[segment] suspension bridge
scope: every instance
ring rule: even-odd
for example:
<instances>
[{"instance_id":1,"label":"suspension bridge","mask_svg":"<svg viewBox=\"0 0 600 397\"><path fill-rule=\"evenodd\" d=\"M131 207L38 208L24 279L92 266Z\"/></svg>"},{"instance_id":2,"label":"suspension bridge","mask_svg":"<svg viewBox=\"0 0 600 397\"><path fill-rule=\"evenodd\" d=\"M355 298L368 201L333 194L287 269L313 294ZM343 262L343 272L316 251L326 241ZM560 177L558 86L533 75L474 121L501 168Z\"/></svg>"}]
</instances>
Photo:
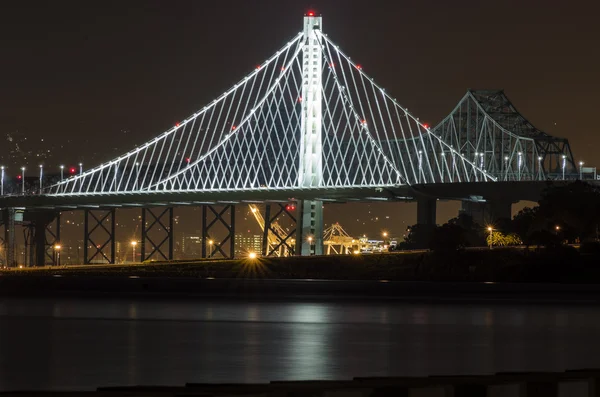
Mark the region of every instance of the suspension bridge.
<instances>
[{"instance_id":1,"label":"suspension bridge","mask_svg":"<svg viewBox=\"0 0 600 397\"><path fill-rule=\"evenodd\" d=\"M14 226L25 219L31 223L32 263L43 264L49 259L48 247L60 240L60 210L81 210L85 212L84 261L99 257L115 262L115 209L138 207L142 210L141 241L142 260L157 254L169 260L173 255L173 206L202 206L203 258L217 253L233 256L235 204L265 203L266 213L261 216L265 238L262 255L284 252L306 255L323 253L323 204L328 202L417 200L418 223L435 224L435 201L441 198L463 200L467 210L497 217L510 215L510 204L521 199L536 199L548 179L564 180L583 175L574 160L568 141L539 131L516 110L503 91L469 90L447 117L433 128L421 122L370 76L324 33L322 17L310 12L304 16L302 31L218 98L163 133L119 157L69 177L45 176L27 185L26 178L10 184L2 168L2 189L0 197L7 263L14 264ZM296 229L284 232L272 224L283 213L295 222ZM214 225L224 226L229 236L207 247ZM159 227L166 235L158 241L149 241L148 231ZM100 229L108 236L98 243L91 235ZM49 238L47 225L58 224ZM290 212L288 202L296 203Z\"/></svg>"}]
</instances>

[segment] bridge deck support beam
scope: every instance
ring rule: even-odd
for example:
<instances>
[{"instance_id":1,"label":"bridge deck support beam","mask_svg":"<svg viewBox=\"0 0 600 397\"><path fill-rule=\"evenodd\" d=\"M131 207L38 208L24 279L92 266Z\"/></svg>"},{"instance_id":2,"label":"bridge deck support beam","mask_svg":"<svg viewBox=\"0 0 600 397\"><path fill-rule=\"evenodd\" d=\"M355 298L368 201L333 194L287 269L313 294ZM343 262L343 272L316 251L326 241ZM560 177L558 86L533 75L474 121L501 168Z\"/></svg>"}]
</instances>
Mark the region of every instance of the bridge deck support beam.
<instances>
[{"instance_id":1,"label":"bridge deck support beam","mask_svg":"<svg viewBox=\"0 0 600 397\"><path fill-rule=\"evenodd\" d=\"M297 254L302 256L319 255L323 255L323 205L321 201L302 200L298 202L298 220L297 227L296 250Z\"/></svg>"},{"instance_id":2,"label":"bridge deck support beam","mask_svg":"<svg viewBox=\"0 0 600 397\"><path fill-rule=\"evenodd\" d=\"M463 201L461 207L461 211L472 217L474 222L483 226L489 224L493 224L501 219L511 219L512 202L509 200L496 199L494 200L489 200L485 202L479 202Z\"/></svg>"},{"instance_id":3,"label":"bridge deck support beam","mask_svg":"<svg viewBox=\"0 0 600 397\"><path fill-rule=\"evenodd\" d=\"M160 213L152 210L152 208L142 208L141 247L141 262L150 259L155 255L162 257L165 260L172 260L174 257L173 253L174 249L174 212L173 207L168 207L163 209ZM154 241L149 234L153 230L162 234L159 240ZM146 244L148 241L151 246L151 252L147 254ZM166 254L164 249L166 245Z\"/></svg>"},{"instance_id":4,"label":"bridge deck support beam","mask_svg":"<svg viewBox=\"0 0 600 397\"><path fill-rule=\"evenodd\" d=\"M116 211L114 208L107 210L92 210L88 209L84 210L84 264L90 264L97 258L111 264L115 264L115 219ZM105 249L110 246L110 256L106 256ZM93 254L89 256L89 248L91 247ZM104 223L109 223L108 228Z\"/></svg>"},{"instance_id":5,"label":"bridge deck support beam","mask_svg":"<svg viewBox=\"0 0 600 397\"><path fill-rule=\"evenodd\" d=\"M213 205L202 205L202 258L212 258L215 254L219 254L225 258L233 258L235 255L235 205L226 205L220 210L215 209ZM216 234L210 231L220 224L225 230L227 234L220 240L215 239ZM227 243L229 243L229 255L224 249ZM212 218L209 222L209 211ZM229 219L226 218L229 212Z\"/></svg>"}]
</instances>

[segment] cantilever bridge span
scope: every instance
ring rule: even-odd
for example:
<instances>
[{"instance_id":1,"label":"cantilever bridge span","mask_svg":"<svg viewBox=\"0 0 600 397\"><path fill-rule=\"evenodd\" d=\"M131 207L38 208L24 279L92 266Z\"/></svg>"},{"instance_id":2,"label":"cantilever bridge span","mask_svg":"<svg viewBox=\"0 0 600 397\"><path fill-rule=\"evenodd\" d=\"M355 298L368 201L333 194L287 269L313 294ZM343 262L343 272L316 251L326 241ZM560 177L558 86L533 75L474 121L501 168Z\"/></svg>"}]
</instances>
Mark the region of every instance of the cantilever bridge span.
<instances>
[{"instance_id":1,"label":"cantilever bridge span","mask_svg":"<svg viewBox=\"0 0 600 397\"><path fill-rule=\"evenodd\" d=\"M218 204L229 206L246 201L277 203L298 201L298 213L288 215L297 220L297 253L307 255L322 252L322 203L328 201L377 200L419 200L419 221L435 223L435 198L486 201L476 186L494 183L501 185L538 181L578 174L568 142L541 132L519 114L502 91L469 91L454 110L434 129L422 123L370 77L323 32L323 19L309 12L304 18L302 30L272 56L219 97L165 132L119 157L69 178L49 184L33 194L0 197L0 207L4 208L5 244L9 253L14 245L14 220L16 208L41 212L83 208L87 213L95 209L109 209L114 224L114 208L140 206L144 212L155 206L203 205L206 220L206 206L230 231L229 243L233 241L233 209L230 221L223 220L223 212L211 207ZM37 263L43 262L42 250L48 250L39 235ZM170 234L164 241L172 245L172 228L150 213ZM112 257L99 253L109 261L114 261L114 239L112 235ZM280 237L285 245L292 240L292 234ZM106 218L91 217L99 224ZM454 185L453 189L439 189L444 185ZM214 249L224 253L220 244ZM208 229L202 235L209 239Z\"/></svg>"}]
</instances>

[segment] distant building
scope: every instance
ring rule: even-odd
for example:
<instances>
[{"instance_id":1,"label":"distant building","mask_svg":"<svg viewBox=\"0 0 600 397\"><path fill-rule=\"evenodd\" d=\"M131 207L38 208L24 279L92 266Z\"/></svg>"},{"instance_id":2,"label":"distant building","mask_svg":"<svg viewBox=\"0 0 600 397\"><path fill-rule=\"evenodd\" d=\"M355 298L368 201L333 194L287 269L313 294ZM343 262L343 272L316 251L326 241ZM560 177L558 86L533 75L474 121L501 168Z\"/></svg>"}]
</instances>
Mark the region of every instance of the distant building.
<instances>
[{"instance_id":1,"label":"distant building","mask_svg":"<svg viewBox=\"0 0 600 397\"><path fill-rule=\"evenodd\" d=\"M250 252L254 252L258 254L262 253L262 240L263 236L254 234L255 235L247 234L235 234L235 251L234 253L236 257L246 256Z\"/></svg>"},{"instance_id":2,"label":"distant building","mask_svg":"<svg viewBox=\"0 0 600 397\"><path fill-rule=\"evenodd\" d=\"M182 259L196 259L201 258L202 254L202 239L201 235L195 234L190 234L182 233L180 241L180 251L178 256Z\"/></svg>"}]
</instances>

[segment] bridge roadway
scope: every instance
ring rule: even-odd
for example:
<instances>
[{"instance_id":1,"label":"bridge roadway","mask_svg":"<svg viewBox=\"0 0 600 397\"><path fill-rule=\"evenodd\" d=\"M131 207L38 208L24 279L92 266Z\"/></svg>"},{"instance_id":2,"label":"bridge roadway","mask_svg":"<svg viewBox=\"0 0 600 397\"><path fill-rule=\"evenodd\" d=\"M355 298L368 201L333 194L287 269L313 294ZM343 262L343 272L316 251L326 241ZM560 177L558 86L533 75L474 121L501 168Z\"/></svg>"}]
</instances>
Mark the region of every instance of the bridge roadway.
<instances>
[{"instance_id":1,"label":"bridge roadway","mask_svg":"<svg viewBox=\"0 0 600 397\"><path fill-rule=\"evenodd\" d=\"M509 181L505 182L481 182L447 183L359 188L288 189L261 189L226 191L128 193L77 195L17 195L0 197L0 208L20 207L30 210L67 210L71 209L168 206L199 205L207 204L211 205L226 204L274 202L291 202L301 200L311 200L327 202L412 201L417 201L421 198L431 198L447 200L474 201L509 201L513 203L523 200L538 201L545 188L550 185L563 185L572 181ZM588 181L593 184L600 185L600 181Z\"/></svg>"},{"instance_id":2,"label":"bridge roadway","mask_svg":"<svg viewBox=\"0 0 600 397\"><path fill-rule=\"evenodd\" d=\"M284 203L305 200L313 200L328 203L367 202L379 201L386 202L418 202L418 224L435 224L435 200L455 200L463 202L463 209L479 220L509 217L511 205L521 200L538 201L543 191L550 185L564 185L572 181L518 181L447 183L360 188L288 189L261 189L229 191L131 193L95 195L46 195L10 196L0 197L0 209L9 208L23 208L30 211L124 208L137 208L167 206L222 205L252 203ZM589 181L589 183L600 186L600 181Z\"/></svg>"}]
</instances>

